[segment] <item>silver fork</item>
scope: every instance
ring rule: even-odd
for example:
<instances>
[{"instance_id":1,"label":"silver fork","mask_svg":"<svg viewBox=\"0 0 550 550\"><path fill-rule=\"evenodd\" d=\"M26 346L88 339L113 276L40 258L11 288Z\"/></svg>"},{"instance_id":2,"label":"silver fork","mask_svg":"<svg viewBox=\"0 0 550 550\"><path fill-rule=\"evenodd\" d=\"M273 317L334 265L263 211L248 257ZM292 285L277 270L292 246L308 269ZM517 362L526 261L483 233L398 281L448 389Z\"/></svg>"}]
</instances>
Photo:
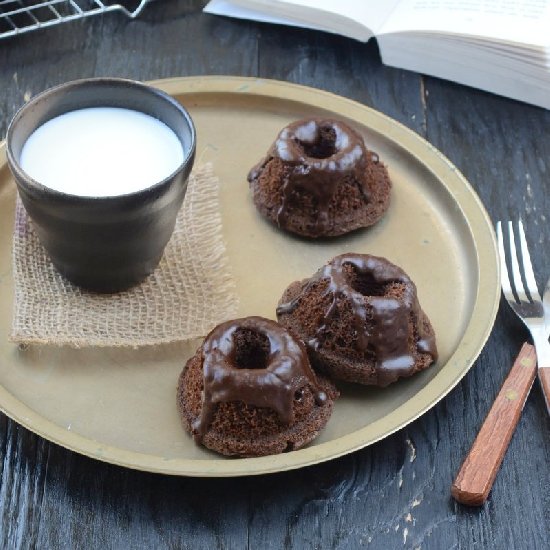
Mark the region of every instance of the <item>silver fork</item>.
<instances>
[{"instance_id":1,"label":"silver fork","mask_svg":"<svg viewBox=\"0 0 550 550\"><path fill-rule=\"evenodd\" d=\"M550 401L550 346L547 341L550 330L550 279L546 286L544 304L541 299L534 275L522 223L517 223L521 252L521 263L517 252L512 222L508 223L510 261L511 265L509 270L506 261L502 224L497 222L497 232L501 271L501 284L504 296L514 311L524 323L532 335L535 347L525 343L514 363L473 444L452 485L451 492L455 499L463 504L480 505L484 503L488 496L505 453L536 375L538 357L538 372L547 405ZM521 270L523 270L526 286L522 281Z\"/></svg>"},{"instance_id":2,"label":"silver fork","mask_svg":"<svg viewBox=\"0 0 550 550\"><path fill-rule=\"evenodd\" d=\"M550 322L548 308L544 305L539 293L532 266L522 222L519 220L518 225L523 271L527 288L523 285L515 240L512 221L508 221L508 229L510 248L512 286L505 258L504 242L501 222L497 222L497 232L501 269L501 284L504 295L509 304L528 329L532 336L536 351L539 378L545 399L547 408L550 414L550 345L548 341ZM549 287L550 282L545 286Z\"/></svg>"}]
</instances>

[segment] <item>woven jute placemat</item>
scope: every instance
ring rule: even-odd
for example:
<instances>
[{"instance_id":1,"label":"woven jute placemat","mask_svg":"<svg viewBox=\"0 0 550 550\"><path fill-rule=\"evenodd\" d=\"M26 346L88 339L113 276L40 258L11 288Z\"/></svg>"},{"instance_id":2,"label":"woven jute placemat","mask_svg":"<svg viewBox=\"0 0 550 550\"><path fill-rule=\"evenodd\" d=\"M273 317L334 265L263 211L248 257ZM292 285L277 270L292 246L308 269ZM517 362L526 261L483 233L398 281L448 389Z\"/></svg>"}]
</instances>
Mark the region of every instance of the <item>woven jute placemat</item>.
<instances>
[{"instance_id":1,"label":"woven jute placemat","mask_svg":"<svg viewBox=\"0 0 550 550\"><path fill-rule=\"evenodd\" d=\"M144 282L128 291L106 295L90 293L71 284L56 270L34 232L32 223L18 197L13 242L14 307L11 340L18 343L68 345L76 347L91 346L129 346L134 347L183 341L203 336L217 324L235 316L238 306L238 298L223 239L219 197L219 180L214 174L212 165L208 164L195 169L190 178L184 203L179 213L174 231L158 267Z\"/></svg>"}]
</instances>

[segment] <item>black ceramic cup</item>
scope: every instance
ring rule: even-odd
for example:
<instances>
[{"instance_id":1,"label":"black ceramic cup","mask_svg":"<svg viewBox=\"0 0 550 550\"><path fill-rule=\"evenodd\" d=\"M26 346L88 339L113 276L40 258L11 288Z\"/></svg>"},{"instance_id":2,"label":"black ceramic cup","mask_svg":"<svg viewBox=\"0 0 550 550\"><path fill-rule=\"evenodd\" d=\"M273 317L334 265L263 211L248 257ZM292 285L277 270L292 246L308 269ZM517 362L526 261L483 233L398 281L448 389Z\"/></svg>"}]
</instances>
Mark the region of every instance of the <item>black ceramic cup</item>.
<instances>
[{"instance_id":1,"label":"black ceramic cup","mask_svg":"<svg viewBox=\"0 0 550 550\"><path fill-rule=\"evenodd\" d=\"M154 270L174 229L176 217L184 199L188 179L194 160L196 145L196 133L190 114L174 99L160 90L135 81L113 78L97 78L74 81L50 89L36 96L16 113L7 131L7 156L9 165L16 181L20 197L40 240L57 269L70 281L89 290L106 293L124 290L140 282ZM90 107L116 107L136 110L152 116L164 123L176 134L183 147L183 161L177 170L161 181L152 183L150 187L131 193L113 196L89 197L69 194L48 188L30 177L20 166L20 157L24 144L33 131L49 120L67 112Z\"/></svg>"}]
</instances>

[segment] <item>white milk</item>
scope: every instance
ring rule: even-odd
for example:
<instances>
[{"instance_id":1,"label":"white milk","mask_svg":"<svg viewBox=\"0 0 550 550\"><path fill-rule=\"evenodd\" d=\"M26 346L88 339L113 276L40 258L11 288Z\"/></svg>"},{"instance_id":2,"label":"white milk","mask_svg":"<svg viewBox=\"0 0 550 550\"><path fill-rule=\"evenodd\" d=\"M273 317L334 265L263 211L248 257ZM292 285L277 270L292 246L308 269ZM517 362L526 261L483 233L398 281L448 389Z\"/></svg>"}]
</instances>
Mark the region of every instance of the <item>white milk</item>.
<instances>
[{"instance_id":1,"label":"white milk","mask_svg":"<svg viewBox=\"0 0 550 550\"><path fill-rule=\"evenodd\" d=\"M183 148L175 133L166 125L153 117L137 111L121 108L101 107L97 108L86 108L66 113L47 122L34 131L23 146L20 163L25 172L38 182L52 189L75 195L86 196L114 196L138 191L159 182L174 172L183 161Z\"/></svg>"}]
</instances>

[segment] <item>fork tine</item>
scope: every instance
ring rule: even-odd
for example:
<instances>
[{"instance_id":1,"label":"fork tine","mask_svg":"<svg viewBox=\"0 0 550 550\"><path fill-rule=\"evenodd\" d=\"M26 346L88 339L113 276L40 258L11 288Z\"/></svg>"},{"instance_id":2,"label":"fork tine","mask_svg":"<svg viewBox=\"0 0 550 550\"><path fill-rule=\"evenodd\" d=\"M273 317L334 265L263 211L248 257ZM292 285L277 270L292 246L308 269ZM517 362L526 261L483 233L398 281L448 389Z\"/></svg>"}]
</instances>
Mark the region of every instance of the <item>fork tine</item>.
<instances>
[{"instance_id":1,"label":"fork tine","mask_svg":"<svg viewBox=\"0 0 550 550\"><path fill-rule=\"evenodd\" d=\"M507 264L506 264L504 244L502 228L502 224L499 220L496 227L497 231L497 235L499 254L500 263L501 279L501 285L503 292L505 296L509 301L511 299L515 300L509 278Z\"/></svg>"},{"instance_id":2,"label":"fork tine","mask_svg":"<svg viewBox=\"0 0 550 550\"><path fill-rule=\"evenodd\" d=\"M519 300L529 302L530 300L526 294L521 275L518 259L512 222L510 220L508 224L511 262L512 266L512 276L517 296Z\"/></svg>"},{"instance_id":3,"label":"fork tine","mask_svg":"<svg viewBox=\"0 0 550 550\"><path fill-rule=\"evenodd\" d=\"M521 249L523 260L523 267L528 291L533 300L541 300L541 298L535 278L526 239L522 221L519 219L518 225Z\"/></svg>"}]
</instances>

